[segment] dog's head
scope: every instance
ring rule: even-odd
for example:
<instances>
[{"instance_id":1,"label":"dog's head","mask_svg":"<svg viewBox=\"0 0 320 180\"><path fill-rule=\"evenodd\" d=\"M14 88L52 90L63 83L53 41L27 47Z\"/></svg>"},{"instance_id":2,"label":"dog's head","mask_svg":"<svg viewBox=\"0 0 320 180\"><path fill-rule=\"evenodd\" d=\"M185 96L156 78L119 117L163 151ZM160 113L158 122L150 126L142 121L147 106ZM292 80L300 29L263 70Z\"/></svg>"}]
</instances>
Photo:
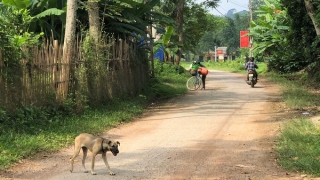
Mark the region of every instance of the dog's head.
<instances>
[{"instance_id":1,"label":"dog's head","mask_svg":"<svg viewBox=\"0 0 320 180\"><path fill-rule=\"evenodd\" d=\"M111 151L114 156L115 156L119 153L118 146L120 146L120 142L116 141L112 141L112 140L105 139L103 143L105 149L106 147L107 151Z\"/></svg>"}]
</instances>

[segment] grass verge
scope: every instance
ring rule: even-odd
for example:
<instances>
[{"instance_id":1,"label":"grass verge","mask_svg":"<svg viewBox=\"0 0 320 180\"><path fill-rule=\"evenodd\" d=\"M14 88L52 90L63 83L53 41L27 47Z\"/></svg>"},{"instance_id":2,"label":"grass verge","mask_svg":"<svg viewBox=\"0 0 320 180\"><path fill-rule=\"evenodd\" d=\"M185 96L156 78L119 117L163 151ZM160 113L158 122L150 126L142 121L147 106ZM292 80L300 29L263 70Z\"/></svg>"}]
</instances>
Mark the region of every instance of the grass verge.
<instances>
[{"instance_id":1,"label":"grass verge","mask_svg":"<svg viewBox=\"0 0 320 180\"><path fill-rule=\"evenodd\" d=\"M308 83L301 79L303 75L295 74L284 74L268 73L265 75L268 80L276 83L280 85L281 85L282 91L282 96L287 107L292 109L305 110L316 107L320 104L320 99L318 94L313 93L313 92L309 90L312 89L308 84Z\"/></svg>"},{"instance_id":2,"label":"grass verge","mask_svg":"<svg viewBox=\"0 0 320 180\"><path fill-rule=\"evenodd\" d=\"M295 171L306 174L312 174L310 175L320 176L319 163L320 165L320 140L320 130L309 119L301 118L293 119L286 123L281 131L277 147L277 151L279 156L279 162L281 166L285 168L290 170Z\"/></svg>"},{"instance_id":3,"label":"grass verge","mask_svg":"<svg viewBox=\"0 0 320 180\"><path fill-rule=\"evenodd\" d=\"M267 77L269 80L281 85L282 91L282 96L287 108L298 111L300 115L293 119L288 119L282 126L280 135L278 138L278 143L276 149L279 159L278 164L289 170L311 175L316 176L320 176L320 171L319 167L320 161L320 151L319 147L320 139L320 133L319 126L314 123L311 119L302 114L302 112L307 112L315 116L319 114L318 106L320 103L320 98L319 94L313 92L312 88L308 82L304 80L305 75L300 73L290 74L283 74L281 75L273 73L268 73Z\"/></svg>"}]
</instances>

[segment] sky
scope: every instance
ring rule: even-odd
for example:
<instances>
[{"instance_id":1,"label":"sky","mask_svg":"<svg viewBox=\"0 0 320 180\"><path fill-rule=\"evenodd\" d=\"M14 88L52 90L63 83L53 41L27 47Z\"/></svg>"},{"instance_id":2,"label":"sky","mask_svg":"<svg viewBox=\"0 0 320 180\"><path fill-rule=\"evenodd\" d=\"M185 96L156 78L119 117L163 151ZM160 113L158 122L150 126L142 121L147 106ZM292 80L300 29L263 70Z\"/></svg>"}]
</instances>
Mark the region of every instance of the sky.
<instances>
[{"instance_id":1,"label":"sky","mask_svg":"<svg viewBox=\"0 0 320 180\"><path fill-rule=\"evenodd\" d=\"M212 14L216 15L220 15L221 16L226 14L229 10L234 8L239 12L243 10L245 10L249 11L248 4L249 6L249 0L220 0L219 4L218 2L218 7L216 9L210 8L209 11ZM196 0L198 3L205 1L203 0Z\"/></svg>"}]
</instances>

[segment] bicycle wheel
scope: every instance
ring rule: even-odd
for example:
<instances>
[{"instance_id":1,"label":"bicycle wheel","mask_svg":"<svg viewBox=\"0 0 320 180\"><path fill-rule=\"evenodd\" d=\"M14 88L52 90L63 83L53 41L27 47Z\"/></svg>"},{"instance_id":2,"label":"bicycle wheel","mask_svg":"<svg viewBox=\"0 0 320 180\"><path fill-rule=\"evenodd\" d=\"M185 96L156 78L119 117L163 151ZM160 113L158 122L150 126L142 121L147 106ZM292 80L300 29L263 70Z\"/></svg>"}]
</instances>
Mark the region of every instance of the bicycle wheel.
<instances>
[{"instance_id":1,"label":"bicycle wheel","mask_svg":"<svg viewBox=\"0 0 320 180\"><path fill-rule=\"evenodd\" d=\"M200 87L201 83L201 79L200 78L196 76L191 76L193 77L190 77L187 81L186 85L189 90L196 90Z\"/></svg>"}]
</instances>

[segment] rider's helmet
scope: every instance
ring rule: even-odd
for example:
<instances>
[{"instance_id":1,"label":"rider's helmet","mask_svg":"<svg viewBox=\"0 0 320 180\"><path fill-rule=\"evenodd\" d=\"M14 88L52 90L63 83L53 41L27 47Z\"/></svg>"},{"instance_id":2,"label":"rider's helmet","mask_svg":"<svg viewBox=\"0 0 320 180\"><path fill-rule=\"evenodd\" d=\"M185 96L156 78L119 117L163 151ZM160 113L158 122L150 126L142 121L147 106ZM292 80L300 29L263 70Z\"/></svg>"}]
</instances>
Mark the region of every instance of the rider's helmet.
<instances>
[{"instance_id":1,"label":"rider's helmet","mask_svg":"<svg viewBox=\"0 0 320 180\"><path fill-rule=\"evenodd\" d=\"M198 61L194 61L192 63L194 64Z\"/></svg>"},{"instance_id":2,"label":"rider's helmet","mask_svg":"<svg viewBox=\"0 0 320 180\"><path fill-rule=\"evenodd\" d=\"M254 61L254 57L251 57L248 59Z\"/></svg>"}]
</instances>

